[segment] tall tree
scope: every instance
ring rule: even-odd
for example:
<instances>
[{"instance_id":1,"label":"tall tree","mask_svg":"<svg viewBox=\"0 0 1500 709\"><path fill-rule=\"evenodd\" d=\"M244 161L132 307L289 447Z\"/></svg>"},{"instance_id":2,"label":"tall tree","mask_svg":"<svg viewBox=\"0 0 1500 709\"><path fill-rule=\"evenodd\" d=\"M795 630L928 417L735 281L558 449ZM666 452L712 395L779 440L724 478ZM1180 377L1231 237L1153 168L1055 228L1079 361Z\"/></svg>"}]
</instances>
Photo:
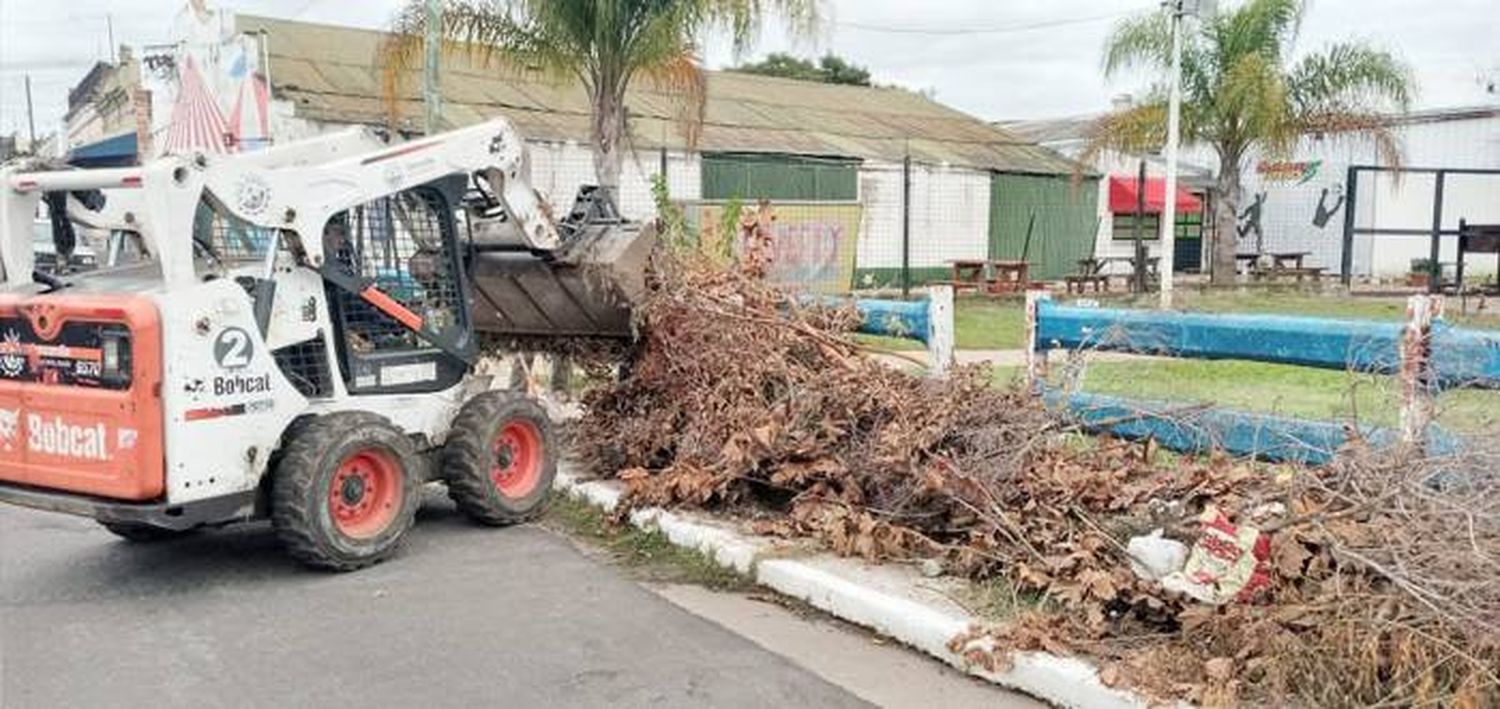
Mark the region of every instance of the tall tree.
<instances>
[{"instance_id":1,"label":"tall tree","mask_svg":"<svg viewBox=\"0 0 1500 709\"><path fill-rule=\"evenodd\" d=\"M745 73L835 84L871 86L871 73L864 67L856 65L832 54L827 54L816 62L780 52L768 54L762 61L739 65L731 71Z\"/></svg>"},{"instance_id":2,"label":"tall tree","mask_svg":"<svg viewBox=\"0 0 1500 709\"><path fill-rule=\"evenodd\" d=\"M591 145L596 173L601 188L617 199L623 157L622 144L628 131L625 96L633 81L642 77L682 98L687 109L683 117L691 125L702 120L705 80L697 52L700 39L711 30L725 30L740 51L755 38L764 18L776 12L796 34L810 34L818 19L820 0L442 0L442 34L452 51L485 63L497 58L509 66L540 67L560 77L579 81L587 92L591 107ZM420 63L427 15L424 0L413 0L399 13L386 49L385 81L387 98L393 101L401 94L402 83Z\"/></svg>"},{"instance_id":3,"label":"tall tree","mask_svg":"<svg viewBox=\"0 0 1500 709\"><path fill-rule=\"evenodd\" d=\"M1246 160L1255 154L1288 155L1302 136L1313 135L1372 138L1385 159L1394 166L1402 161L1400 151L1381 114L1408 109L1415 88L1409 69L1394 55L1358 42L1343 42L1294 58L1293 49L1305 8L1305 0L1249 0L1205 20L1192 32L1186 23L1182 61L1182 141L1213 147L1219 161L1214 214L1213 283L1230 284L1235 278L1236 222L1242 199L1241 175ZM1109 77L1136 67L1167 73L1171 63L1170 16L1164 11L1123 21L1106 43L1104 65ZM1106 148L1132 152L1157 149L1165 143L1167 110L1165 88L1155 86L1144 103L1105 116L1095 126L1086 158Z\"/></svg>"}]
</instances>

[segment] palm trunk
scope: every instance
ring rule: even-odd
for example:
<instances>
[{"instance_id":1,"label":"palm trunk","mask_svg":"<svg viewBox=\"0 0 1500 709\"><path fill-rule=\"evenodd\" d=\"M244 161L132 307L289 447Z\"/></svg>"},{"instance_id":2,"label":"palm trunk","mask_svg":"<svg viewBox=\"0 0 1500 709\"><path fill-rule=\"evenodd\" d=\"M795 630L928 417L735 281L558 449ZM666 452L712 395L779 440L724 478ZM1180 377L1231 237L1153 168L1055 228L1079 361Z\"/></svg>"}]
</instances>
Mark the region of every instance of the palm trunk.
<instances>
[{"instance_id":1,"label":"palm trunk","mask_svg":"<svg viewBox=\"0 0 1500 709\"><path fill-rule=\"evenodd\" d=\"M626 126L624 95L623 88L614 86L607 79L594 82L592 126L592 146L593 160L599 187L618 209L620 181L623 158L621 146Z\"/></svg>"},{"instance_id":2,"label":"palm trunk","mask_svg":"<svg viewBox=\"0 0 1500 709\"><path fill-rule=\"evenodd\" d=\"M1238 156L1224 155L1221 159L1214 203L1214 241L1212 249L1211 284L1217 286L1232 286L1237 282L1238 218L1242 195L1240 160Z\"/></svg>"}]
</instances>

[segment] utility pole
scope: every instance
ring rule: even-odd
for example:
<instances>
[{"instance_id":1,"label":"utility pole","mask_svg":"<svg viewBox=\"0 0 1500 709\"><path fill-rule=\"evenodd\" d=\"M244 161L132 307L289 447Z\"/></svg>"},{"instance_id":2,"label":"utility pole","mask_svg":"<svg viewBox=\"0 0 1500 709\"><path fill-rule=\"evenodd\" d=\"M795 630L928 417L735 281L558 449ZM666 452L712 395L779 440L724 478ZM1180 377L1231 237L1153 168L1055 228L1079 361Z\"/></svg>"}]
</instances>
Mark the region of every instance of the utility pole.
<instances>
[{"instance_id":1,"label":"utility pole","mask_svg":"<svg viewBox=\"0 0 1500 709\"><path fill-rule=\"evenodd\" d=\"M30 143L29 152L35 156L37 148L36 144L37 140L35 126L31 82L31 78L29 74L25 74L25 81L26 103Z\"/></svg>"},{"instance_id":2,"label":"utility pole","mask_svg":"<svg viewBox=\"0 0 1500 709\"><path fill-rule=\"evenodd\" d=\"M115 43L112 20L112 14L106 14L107 32L109 46L110 64L118 64L117 46Z\"/></svg>"},{"instance_id":3,"label":"utility pole","mask_svg":"<svg viewBox=\"0 0 1500 709\"><path fill-rule=\"evenodd\" d=\"M1171 58L1169 108L1166 148L1166 174L1160 238L1161 259L1160 264L1160 287L1161 307L1169 310L1173 305L1175 258L1175 242L1177 227L1178 158L1180 138L1182 27L1184 13L1184 0L1166 0L1171 16L1172 52Z\"/></svg>"},{"instance_id":4,"label":"utility pole","mask_svg":"<svg viewBox=\"0 0 1500 709\"><path fill-rule=\"evenodd\" d=\"M442 95L440 83L440 67L442 26L441 0L426 0L425 45L425 60L423 89L425 109L425 130L427 135L433 135L438 132L442 108Z\"/></svg>"},{"instance_id":5,"label":"utility pole","mask_svg":"<svg viewBox=\"0 0 1500 709\"><path fill-rule=\"evenodd\" d=\"M912 162L908 144L902 167L902 181L903 187L902 208L903 212L901 254L901 269L900 274L901 280L902 300L910 298L911 274L910 267L911 211L912 178L911 174Z\"/></svg>"},{"instance_id":6,"label":"utility pole","mask_svg":"<svg viewBox=\"0 0 1500 709\"><path fill-rule=\"evenodd\" d=\"M1148 272L1149 263L1148 252L1143 237L1143 223L1147 207L1147 197L1148 173L1146 160L1139 161L1136 197L1136 202L1132 230L1134 242L1134 254L1133 289L1135 293L1144 294L1148 292L1149 285Z\"/></svg>"}]
</instances>

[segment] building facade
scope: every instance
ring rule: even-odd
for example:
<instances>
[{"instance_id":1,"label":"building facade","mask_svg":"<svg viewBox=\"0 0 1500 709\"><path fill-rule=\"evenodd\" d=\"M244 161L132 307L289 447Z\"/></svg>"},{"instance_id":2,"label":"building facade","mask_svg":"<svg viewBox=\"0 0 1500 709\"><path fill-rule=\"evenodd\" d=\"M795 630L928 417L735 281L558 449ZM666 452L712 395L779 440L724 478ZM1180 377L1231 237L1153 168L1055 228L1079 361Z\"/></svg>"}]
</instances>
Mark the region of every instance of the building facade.
<instances>
[{"instance_id":1,"label":"building facade","mask_svg":"<svg viewBox=\"0 0 1500 709\"><path fill-rule=\"evenodd\" d=\"M785 273L821 291L896 286L905 271L915 283L948 277L952 259L1029 258L1038 278L1057 278L1072 270L1094 241L1098 182L1091 175L1075 181L1075 162L984 122L904 90L833 85L710 71L704 120L692 141L683 136L680 99L640 81L628 97L629 149L621 178L619 208L629 218L654 217L653 179L662 174L672 198L701 222L729 201L773 200ZM140 81L150 100L142 154L243 151L359 125L418 135L422 110L415 75L407 78L395 102L386 99L381 71L383 33L213 11L195 0L180 13L168 42L143 48ZM531 144L531 180L555 201L568 202L579 187L596 181L588 143L589 105L581 87L524 69L478 65L456 52L443 58L443 128L461 127L498 115L510 120Z\"/></svg>"},{"instance_id":2,"label":"building facade","mask_svg":"<svg viewBox=\"0 0 1500 709\"><path fill-rule=\"evenodd\" d=\"M1439 260L1451 271L1457 258L1458 224L1500 224L1500 105L1412 112L1389 118L1385 126L1399 155L1387 155L1373 139L1331 135L1308 135L1285 156L1251 155L1245 160L1242 177L1243 195L1233 237L1242 253L1303 253L1307 264L1350 277L1378 281L1400 280L1413 270L1413 261L1429 259L1434 225L1442 232ZM1185 148L1181 177L1184 189L1205 204L1202 218L1187 211L1180 221L1179 239L1202 229L1204 249L1213 237L1211 209L1217 166L1212 151L1202 146ZM1016 134L1071 156L1081 156L1093 117L1001 124ZM1152 180L1163 174L1160 157L1105 152L1090 166L1111 181L1130 180L1142 160ZM1101 227L1096 247L1100 254L1119 255L1134 245L1120 234L1130 226L1100 193L1100 220L1113 217L1117 228ZM1491 258L1469 263L1470 274L1493 275L1496 267ZM1191 255L1179 246L1176 258L1180 268ZM1441 199L1438 192L1439 173L1444 173ZM1156 256L1156 241L1148 246Z\"/></svg>"}]
</instances>

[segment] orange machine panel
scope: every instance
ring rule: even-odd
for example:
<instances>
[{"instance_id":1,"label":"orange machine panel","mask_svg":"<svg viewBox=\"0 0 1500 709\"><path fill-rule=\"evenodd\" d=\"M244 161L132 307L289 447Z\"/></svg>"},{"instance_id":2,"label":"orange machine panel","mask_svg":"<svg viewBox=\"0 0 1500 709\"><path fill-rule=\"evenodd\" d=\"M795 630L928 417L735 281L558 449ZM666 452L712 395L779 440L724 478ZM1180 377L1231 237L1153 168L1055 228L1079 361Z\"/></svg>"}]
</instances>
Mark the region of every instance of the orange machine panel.
<instances>
[{"instance_id":1,"label":"orange machine panel","mask_svg":"<svg viewBox=\"0 0 1500 709\"><path fill-rule=\"evenodd\" d=\"M160 498L165 490L161 396L162 356L160 317L154 304L144 297L55 293L29 296L0 295L0 481L129 501L145 501Z\"/></svg>"}]
</instances>

